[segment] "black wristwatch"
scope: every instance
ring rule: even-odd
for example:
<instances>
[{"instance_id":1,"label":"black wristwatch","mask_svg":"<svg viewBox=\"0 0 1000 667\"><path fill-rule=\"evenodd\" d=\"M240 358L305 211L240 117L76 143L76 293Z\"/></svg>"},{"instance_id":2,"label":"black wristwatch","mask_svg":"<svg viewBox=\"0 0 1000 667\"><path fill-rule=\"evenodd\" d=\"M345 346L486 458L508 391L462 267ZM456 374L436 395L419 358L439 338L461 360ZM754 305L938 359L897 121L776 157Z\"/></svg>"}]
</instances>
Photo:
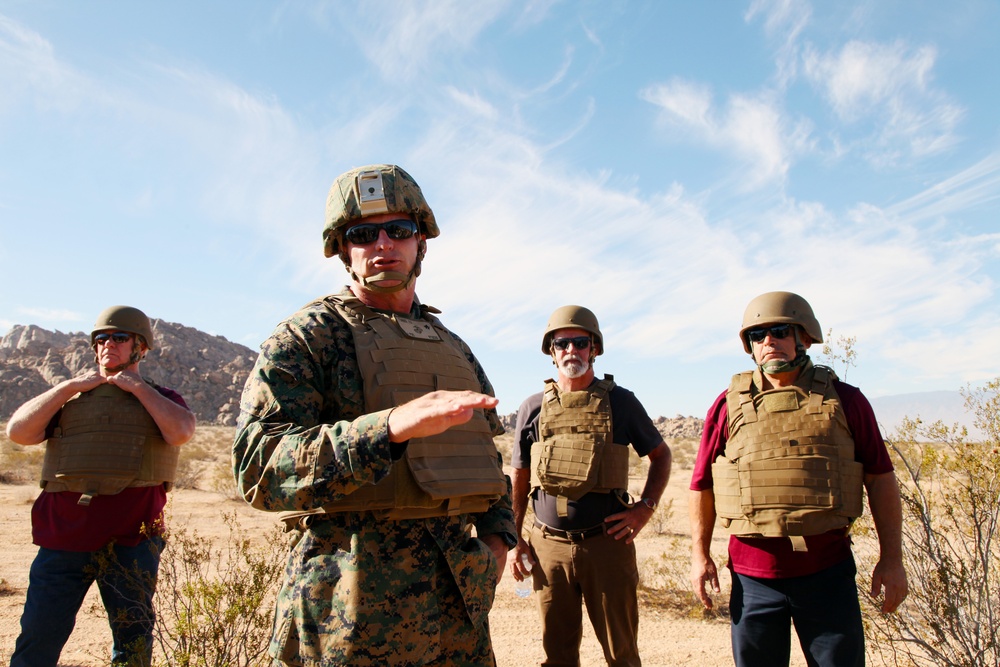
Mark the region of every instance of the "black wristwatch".
<instances>
[{"instance_id":1,"label":"black wristwatch","mask_svg":"<svg viewBox=\"0 0 1000 667\"><path fill-rule=\"evenodd\" d=\"M518 541L516 537L511 533L505 532L500 532L495 534L502 538L505 544L509 549L513 549L518 545Z\"/></svg>"},{"instance_id":2,"label":"black wristwatch","mask_svg":"<svg viewBox=\"0 0 1000 667\"><path fill-rule=\"evenodd\" d=\"M651 498L645 497L637 501L644 505L652 511L655 511L658 505L657 501Z\"/></svg>"}]
</instances>

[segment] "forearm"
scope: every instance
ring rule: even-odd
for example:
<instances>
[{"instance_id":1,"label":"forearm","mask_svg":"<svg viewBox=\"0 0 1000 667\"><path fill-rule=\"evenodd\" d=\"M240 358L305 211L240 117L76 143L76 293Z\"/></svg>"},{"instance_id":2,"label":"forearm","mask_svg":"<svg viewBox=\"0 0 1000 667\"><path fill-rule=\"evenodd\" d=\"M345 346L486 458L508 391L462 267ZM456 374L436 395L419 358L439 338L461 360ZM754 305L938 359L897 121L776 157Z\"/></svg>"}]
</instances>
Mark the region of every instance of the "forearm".
<instances>
[{"instance_id":1,"label":"forearm","mask_svg":"<svg viewBox=\"0 0 1000 667\"><path fill-rule=\"evenodd\" d=\"M879 540L881 560L902 561L902 554L901 534L902 530L902 511L898 483L893 472L877 475L866 475L865 484L868 495L869 506Z\"/></svg>"},{"instance_id":2,"label":"forearm","mask_svg":"<svg viewBox=\"0 0 1000 667\"><path fill-rule=\"evenodd\" d=\"M712 490L698 491L691 490L689 494L689 512L692 540L692 556L711 559L711 544L716 518L716 514L714 506L714 494Z\"/></svg>"},{"instance_id":3,"label":"forearm","mask_svg":"<svg viewBox=\"0 0 1000 667\"><path fill-rule=\"evenodd\" d=\"M650 498L658 503L669 481L672 463L672 452L665 443L661 442L659 446L652 451L649 456L649 469L641 498Z\"/></svg>"},{"instance_id":4,"label":"forearm","mask_svg":"<svg viewBox=\"0 0 1000 667\"><path fill-rule=\"evenodd\" d=\"M33 445L41 443L45 440L47 426L63 405L80 391L73 380L67 380L51 388L45 392L21 405L13 414L7 424L6 431L11 440L20 445Z\"/></svg>"},{"instance_id":5,"label":"forearm","mask_svg":"<svg viewBox=\"0 0 1000 667\"><path fill-rule=\"evenodd\" d=\"M165 441L171 445L180 446L190 440L194 433L196 425L195 415L187 408L177 403L165 396L144 381L135 389L134 394L156 423Z\"/></svg>"},{"instance_id":6,"label":"forearm","mask_svg":"<svg viewBox=\"0 0 1000 667\"><path fill-rule=\"evenodd\" d=\"M510 535L517 539L514 515L512 508L512 483L510 477L505 476L507 484L507 492L500 498L485 512L476 516L475 522L477 535L481 536L503 534ZM502 458L498 451L498 460L502 465Z\"/></svg>"},{"instance_id":7,"label":"forearm","mask_svg":"<svg viewBox=\"0 0 1000 667\"><path fill-rule=\"evenodd\" d=\"M519 469L515 468L512 474L512 494L513 516L517 538L521 537L527 507L528 495L530 484L530 470L522 468Z\"/></svg>"}]
</instances>

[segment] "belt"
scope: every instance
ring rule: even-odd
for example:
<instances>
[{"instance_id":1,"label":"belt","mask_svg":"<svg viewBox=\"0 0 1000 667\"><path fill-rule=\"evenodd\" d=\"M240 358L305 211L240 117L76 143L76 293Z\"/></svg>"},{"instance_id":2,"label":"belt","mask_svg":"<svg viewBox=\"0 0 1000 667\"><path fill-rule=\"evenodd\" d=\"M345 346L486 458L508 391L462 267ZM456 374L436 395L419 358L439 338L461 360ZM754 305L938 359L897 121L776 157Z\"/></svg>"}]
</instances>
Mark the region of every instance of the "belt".
<instances>
[{"instance_id":1,"label":"belt","mask_svg":"<svg viewBox=\"0 0 1000 667\"><path fill-rule=\"evenodd\" d=\"M564 530L550 527L535 519L534 526L540 529L544 536L554 536L568 541L574 543L578 543L592 537L606 534L605 526L603 524L586 529L580 530Z\"/></svg>"}]
</instances>

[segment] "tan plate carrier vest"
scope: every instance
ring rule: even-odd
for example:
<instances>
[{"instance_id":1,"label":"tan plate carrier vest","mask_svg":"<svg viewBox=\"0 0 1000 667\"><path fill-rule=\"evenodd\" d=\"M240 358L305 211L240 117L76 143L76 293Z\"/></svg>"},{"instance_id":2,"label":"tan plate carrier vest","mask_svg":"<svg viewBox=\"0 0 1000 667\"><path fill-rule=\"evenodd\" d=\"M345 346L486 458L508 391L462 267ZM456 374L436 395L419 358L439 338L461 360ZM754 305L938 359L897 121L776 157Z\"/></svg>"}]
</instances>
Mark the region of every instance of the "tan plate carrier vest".
<instances>
[{"instance_id":1,"label":"tan plate carrier vest","mask_svg":"<svg viewBox=\"0 0 1000 667\"><path fill-rule=\"evenodd\" d=\"M556 497L558 516L567 516L567 500L578 500L587 493L607 493L626 489L628 485L629 447L613 444L613 427L609 393L615 385L612 375L605 375L604 379L596 382L586 389L572 392L560 392L557 382L551 379L546 381L539 418L539 442L531 449L531 483L533 488L541 487L547 494Z\"/></svg>"},{"instance_id":2,"label":"tan plate carrier vest","mask_svg":"<svg viewBox=\"0 0 1000 667\"><path fill-rule=\"evenodd\" d=\"M388 475L374 485L360 488L345 498L323 506L325 512L382 510L388 519L409 519L483 512L507 491L507 480L500 466L490 426L482 410L477 409L468 423L454 426L439 435L410 439L402 459L393 463ZM356 348L357 360L362 378L366 412L371 413L396 406L435 390L469 390L481 392L481 386L474 367L456 341L437 319L428 313L418 320L395 314L382 314L364 305L357 298L335 295L324 300L350 327Z\"/></svg>"},{"instance_id":3,"label":"tan plate carrier vest","mask_svg":"<svg viewBox=\"0 0 1000 667\"><path fill-rule=\"evenodd\" d=\"M152 486L167 482L167 490L175 479L180 448L166 443L155 421L135 396L111 384L103 384L66 402L62 408L57 427L47 442L41 477L41 487L47 492L73 491L82 493L79 504L88 506L93 496L116 494L129 487Z\"/></svg>"},{"instance_id":4,"label":"tan plate carrier vest","mask_svg":"<svg viewBox=\"0 0 1000 667\"><path fill-rule=\"evenodd\" d=\"M804 537L846 527L862 513L863 468L855 459L855 445L841 403L833 385L833 370L809 362L794 386L762 391L759 371L736 374L726 395L729 435L725 453L712 464L716 512L722 524L732 535L775 537L789 537L796 551L806 550Z\"/></svg>"}]
</instances>

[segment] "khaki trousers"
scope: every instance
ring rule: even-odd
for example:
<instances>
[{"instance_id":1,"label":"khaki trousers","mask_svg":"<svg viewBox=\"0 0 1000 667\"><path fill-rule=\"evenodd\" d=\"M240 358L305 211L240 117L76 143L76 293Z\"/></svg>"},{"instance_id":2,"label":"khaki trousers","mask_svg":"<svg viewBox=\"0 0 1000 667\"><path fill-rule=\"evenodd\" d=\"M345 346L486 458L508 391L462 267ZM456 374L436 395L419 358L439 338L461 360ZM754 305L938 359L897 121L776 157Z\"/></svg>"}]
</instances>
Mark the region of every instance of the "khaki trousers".
<instances>
[{"instance_id":1,"label":"khaki trousers","mask_svg":"<svg viewBox=\"0 0 1000 667\"><path fill-rule=\"evenodd\" d=\"M576 667L580 666L579 651L582 638L582 603L586 604L588 615L608 665L615 667L639 667L641 663L637 643L638 628L637 571L635 546L602 534L576 542L545 533L543 528L536 526L531 529L529 543L538 565L532 571L541 619L543 642L546 658L542 665L550 667Z\"/></svg>"}]
</instances>

